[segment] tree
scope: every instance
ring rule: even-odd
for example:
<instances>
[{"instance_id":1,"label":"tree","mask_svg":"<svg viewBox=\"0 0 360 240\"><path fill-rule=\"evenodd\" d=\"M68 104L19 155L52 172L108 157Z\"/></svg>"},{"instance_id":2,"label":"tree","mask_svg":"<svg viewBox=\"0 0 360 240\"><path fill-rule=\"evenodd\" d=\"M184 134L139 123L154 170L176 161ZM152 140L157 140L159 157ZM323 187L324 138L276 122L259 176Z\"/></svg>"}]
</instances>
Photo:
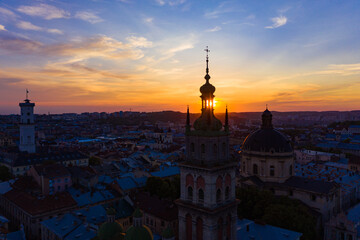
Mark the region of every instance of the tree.
<instances>
[{"instance_id":1,"label":"tree","mask_svg":"<svg viewBox=\"0 0 360 240\"><path fill-rule=\"evenodd\" d=\"M10 169L5 166L0 166L0 180L2 181L6 181L10 179L11 179L11 174L9 170Z\"/></svg>"},{"instance_id":2,"label":"tree","mask_svg":"<svg viewBox=\"0 0 360 240\"><path fill-rule=\"evenodd\" d=\"M93 156L89 158L89 165L92 166L100 165L101 163L101 159L97 157Z\"/></svg>"},{"instance_id":3,"label":"tree","mask_svg":"<svg viewBox=\"0 0 360 240\"><path fill-rule=\"evenodd\" d=\"M160 198L165 198L173 200L179 198L180 194L180 178L177 176L172 179L173 180L167 179L163 179L159 177L149 177L147 180L145 188L151 195L155 195L159 197Z\"/></svg>"},{"instance_id":4,"label":"tree","mask_svg":"<svg viewBox=\"0 0 360 240\"><path fill-rule=\"evenodd\" d=\"M238 216L254 220L260 220L268 224L279 227L303 233L302 240L313 240L320 239L317 233L316 224L316 218L311 213L310 209L298 200L291 199L284 196L279 197L266 190L259 190L255 188L244 189L239 187L236 191L236 195L240 202L238 205Z\"/></svg>"}]
</instances>

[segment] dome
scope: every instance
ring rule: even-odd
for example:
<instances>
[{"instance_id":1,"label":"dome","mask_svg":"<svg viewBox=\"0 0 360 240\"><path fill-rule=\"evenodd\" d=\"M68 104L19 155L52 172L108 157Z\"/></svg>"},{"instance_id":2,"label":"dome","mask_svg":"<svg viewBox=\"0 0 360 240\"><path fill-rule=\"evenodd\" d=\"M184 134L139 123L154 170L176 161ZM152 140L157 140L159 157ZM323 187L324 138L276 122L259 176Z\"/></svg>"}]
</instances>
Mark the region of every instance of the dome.
<instances>
[{"instance_id":1,"label":"dome","mask_svg":"<svg viewBox=\"0 0 360 240\"><path fill-rule=\"evenodd\" d=\"M123 229L122 228L118 223L114 222L107 222L103 224L102 224L99 229L98 232L98 236L99 240L120 240L124 239L122 233Z\"/></svg>"},{"instance_id":2,"label":"dome","mask_svg":"<svg viewBox=\"0 0 360 240\"><path fill-rule=\"evenodd\" d=\"M147 227L143 225L141 226L131 226L127 231L125 236L125 240L153 240L153 236L151 230Z\"/></svg>"},{"instance_id":3,"label":"dome","mask_svg":"<svg viewBox=\"0 0 360 240\"><path fill-rule=\"evenodd\" d=\"M280 132L274 129L272 123L272 114L267 108L262 115L262 125L260 129L248 135L243 144L243 150L246 151L266 152L277 153L288 153L293 151L290 142L287 137Z\"/></svg>"},{"instance_id":4,"label":"dome","mask_svg":"<svg viewBox=\"0 0 360 240\"><path fill-rule=\"evenodd\" d=\"M209 84L208 78L206 82L206 83L200 87L200 92L204 95L212 94L211 95L215 92L215 88L210 82Z\"/></svg>"},{"instance_id":5,"label":"dome","mask_svg":"<svg viewBox=\"0 0 360 240\"><path fill-rule=\"evenodd\" d=\"M246 151L269 152L284 153L293 151L289 139L280 132L272 128L263 128L254 132L247 136L243 144L243 150Z\"/></svg>"}]
</instances>

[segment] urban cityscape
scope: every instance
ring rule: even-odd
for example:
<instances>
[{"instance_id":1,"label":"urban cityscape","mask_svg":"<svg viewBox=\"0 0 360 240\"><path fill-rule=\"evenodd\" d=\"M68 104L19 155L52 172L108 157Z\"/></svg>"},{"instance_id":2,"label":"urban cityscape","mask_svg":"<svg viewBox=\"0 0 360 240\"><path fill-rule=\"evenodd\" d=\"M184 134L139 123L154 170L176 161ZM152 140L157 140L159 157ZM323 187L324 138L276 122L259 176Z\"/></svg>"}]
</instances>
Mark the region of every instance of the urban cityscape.
<instances>
[{"instance_id":1,"label":"urban cityscape","mask_svg":"<svg viewBox=\"0 0 360 240\"><path fill-rule=\"evenodd\" d=\"M360 100L358 96L359 54L349 48L360 36L358 32L350 32L346 21L360 18L358 2L315 3L308 1L272 3L240 3L236 1L211 2L201 11L202 3L185 0L156 0L141 4L133 0L105 1L100 0L67 2L23 0L15 3L0 3L0 189L0 240L286 240L360 240ZM249 40L249 49L242 49L245 54L256 53L248 37L257 31L246 29L260 27L258 38L266 35L270 42L279 40L267 32L286 31L286 41L291 41L291 26L304 34L318 33L315 28L324 29L323 19L336 18L336 28L328 30L341 35L347 46L339 47L325 30L318 35L330 37L324 42L306 43L303 49L312 48L311 52L292 53L293 46L282 46L283 51L274 56L274 50L264 51L264 59L275 58L268 64L248 55L249 64L241 58L236 62L238 50L229 53L230 32L239 42ZM197 23L208 24L202 34L176 39L170 33L177 28L182 36L186 29L197 29ZM130 21L119 32L132 34L122 43L107 27L115 23L121 26L121 21ZM184 44L159 54L146 49L170 47L171 40ZM312 17L312 23L306 31L296 24L302 16ZM301 62L308 56L311 67ZM314 70L322 64L329 65L326 69ZM309 59L313 53L324 56L317 58ZM166 35L170 36L159 42L154 41ZM322 9L322 18L314 9ZM274 68L283 60L283 68ZM65 43L68 34L74 35ZM237 39L240 31L244 38ZM122 14L113 16L115 10ZM98 35L89 37L95 31Z\"/></svg>"}]
</instances>

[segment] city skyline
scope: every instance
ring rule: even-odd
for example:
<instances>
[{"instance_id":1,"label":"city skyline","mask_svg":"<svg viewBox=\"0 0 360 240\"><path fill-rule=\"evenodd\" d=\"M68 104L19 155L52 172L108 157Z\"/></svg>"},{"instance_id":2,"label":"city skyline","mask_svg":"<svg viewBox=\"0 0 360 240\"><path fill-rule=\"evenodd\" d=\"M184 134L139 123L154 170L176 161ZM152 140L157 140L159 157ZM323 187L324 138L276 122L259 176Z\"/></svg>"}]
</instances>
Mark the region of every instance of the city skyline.
<instances>
[{"instance_id":1,"label":"city skyline","mask_svg":"<svg viewBox=\"0 0 360 240\"><path fill-rule=\"evenodd\" d=\"M0 110L2 114L18 113L17 104L25 98L25 88L30 89L30 99L37 104L35 113L90 112L112 112L120 110L147 111L173 110L185 112L188 104L192 113L201 111L198 87L205 82L205 54L202 50L208 45L210 49L210 82L217 86L216 113L224 112L226 103L231 112L249 112L262 111L267 103L272 111L298 111L357 110L360 102L359 92L360 57L357 43L360 39L359 28L355 23L360 21L360 4L355 1L339 2L285 1L240 3L236 1L206 1L166 0L142 1L121 0L117 1L79 1L68 3L53 1L22 1L0 3L0 89L1 97Z\"/></svg>"}]
</instances>

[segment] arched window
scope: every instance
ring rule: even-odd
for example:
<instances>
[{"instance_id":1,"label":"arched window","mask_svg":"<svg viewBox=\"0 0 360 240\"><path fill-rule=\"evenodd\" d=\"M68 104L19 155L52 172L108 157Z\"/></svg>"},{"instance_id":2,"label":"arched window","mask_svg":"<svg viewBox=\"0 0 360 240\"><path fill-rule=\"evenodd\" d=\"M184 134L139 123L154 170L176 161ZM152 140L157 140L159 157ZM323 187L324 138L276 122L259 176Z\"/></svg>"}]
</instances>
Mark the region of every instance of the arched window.
<instances>
[{"instance_id":1,"label":"arched window","mask_svg":"<svg viewBox=\"0 0 360 240\"><path fill-rule=\"evenodd\" d=\"M192 240L192 218L190 214L187 214L186 217L186 240Z\"/></svg>"},{"instance_id":2,"label":"arched window","mask_svg":"<svg viewBox=\"0 0 360 240\"><path fill-rule=\"evenodd\" d=\"M188 192L187 196L188 200L193 200L193 189L190 185L188 188Z\"/></svg>"},{"instance_id":3,"label":"arched window","mask_svg":"<svg viewBox=\"0 0 360 240\"><path fill-rule=\"evenodd\" d=\"M201 153L203 153L204 155L205 151L205 145L203 144L201 144Z\"/></svg>"},{"instance_id":4,"label":"arched window","mask_svg":"<svg viewBox=\"0 0 360 240\"><path fill-rule=\"evenodd\" d=\"M218 240L222 240L223 238L223 219L220 217L218 221L218 236L217 238Z\"/></svg>"},{"instance_id":5,"label":"arched window","mask_svg":"<svg viewBox=\"0 0 360 240\"><path fill-rule=\"evenodd\" d=\"M226 144L224 143L223 142L222 147L223 156L226 156Z\"/></svg>"},{"instance_id":6,"label":"arched window","mask_svg":"<svg viewBox=\"0 0 360 240\"><path fill-rule=\"evenodd\" d=\"M190 147L191 152L195 152L195 147L193 142L192 144L191 142Z\"/></svg>"},{"instance_id":7,"label":"arched window","mask_svg":"<svg viewBox=\"0 0 360 240\"><path fill-rule=\"evenodd\" d=\"M200 188L198 191L198 202L201 204L205 203L204 202L204 191Z\"/></svg>"},{"instance_id":8,"label":"arched window","mask_svg":"<svg viewBox=\"0 0 360 240\"><path fill-rule=\"evenodd\" d=\"M205 187L205 181L203 177L201 176L199 176L196 181L196 186L198 190L200 188L204 189Z\"/></svg>"},{"instance_id":9,"label":"arched window","mask_svg":"<svg viewBox=\"0 0 360 240\"><path fill-rule=\"evenodd\" d=\"M187 174L186 177L186 186L190 186L189 185L193 187L194 185L194 179L192 175L191 174Z\"/></svg>"},{"instance_id":10,"label":"arched window","mask_svg":"<svg viewBox=\"0 0 360 240\"><path fill-rule=\"evenodd\" d=\"M217 204L221 203L221 191L219 188L216 193L216 203L219 203Z\"/></svg>"},{"instance_id":11,"label":"arched window","mask_svg":"<svg viewBox=\"0 0 360 240\"><path fill-rule=\"evenodd\" d=\"M228 200L229 200L230 193L230 189L228 185L225 190L225 199Z\"/></svg>"},{"instance_id":12,"label":"arched window","mask_svg":"<svg viewBox=\"0 0 360 240\"><path fill-rule=\"evenodd\" d=\"M293 172L293 168L291 164L289 168L289 175L292 176Z\"/></svg>"},{"instance_id":13,"label":"arched window","mask_svg":"<svg viewBox=\"0 0 360 240\"><path fill-rule=\"evenodd\" d=\"M227 239L231 239L231 217L230 213L227 217L226 222L227 227L226 234Z\"/></svg>"},{"instance_id":14,"label":"arched window","mask_svg":"<svg viewBox=\"0 0 360 240\"><path fill-rule=\"evenodd\" d=\"M227 174L225 177L225 186L231 186L231 178L230 174Z\"/></svg>"},{"instance_id":15,"label":"arched window","mask_svg":"<svg viewBox=\"0 0 360 240\"><path fill-rule=\"evenodd\" d=\"M223 185L223 180L221 176L218 176L217 180L216 181L216 188L221 189L222 189Z\"/></svg>"},{"instance_id":16,"label":"arched window","mask_svg":"<svg viewBox=\"0 0 360 240\"><path fill-rule=\"evenodd\" d=\"M27 124L30 124L30 119L27 119Z\"/></svg>"},{"instance_id":17,"label":"arched window","mask_svg":"<svg viewBox=\"0 0 360 240\"><path fill-rule=\"evenodd\" d=\"M217 156L217 146L215 143L213 146L213 152L215 159Z\"/></svg>"},{"instance_id":18,"label":"arched window","mask_svg":"<svg viewBox=\"0 0 360 240\"><path fill-rule=\"evenodd\" d=\"M203 221L202 219L198 217L197 219L196 226L196 239L199 240L203 240Z\"/></svg>"},{"instance_id":19,"label":"arched window","mask_svg":"<svg viewBox=\"0 0 360 240\"><path fill-rule=\"evenodd\" d=\"M258 174L258 165L257 164L253 164L253 174L256 175Z\"/></svg>"},{"instance_id":20,"label":"arched window","mask_svg":"<svg viewBox=\"0 0 360 240\"><path fill-rule=\"evenodd\" d=\"M272 164L270 167L270 176L274 176L275 174L275 168Z\"/></svg>"}]
</instances>

